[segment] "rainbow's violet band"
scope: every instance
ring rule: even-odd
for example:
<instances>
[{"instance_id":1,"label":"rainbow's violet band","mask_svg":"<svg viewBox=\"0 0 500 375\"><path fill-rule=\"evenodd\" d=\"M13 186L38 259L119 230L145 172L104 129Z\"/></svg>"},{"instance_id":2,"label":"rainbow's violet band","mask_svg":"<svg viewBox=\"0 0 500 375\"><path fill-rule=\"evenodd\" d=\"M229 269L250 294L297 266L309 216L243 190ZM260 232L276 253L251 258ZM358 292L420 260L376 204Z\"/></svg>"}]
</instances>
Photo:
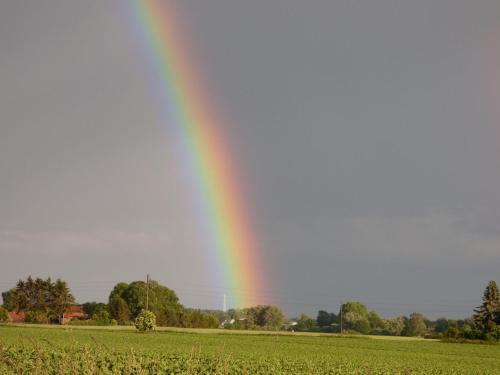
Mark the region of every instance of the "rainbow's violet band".
<instances>
[{"instance_id":1,"label":"rainbow's violet band","mask_svg":"<svg viewBox=\"0 0 500 375\"><path fill-rule=\"evenodd\" d=\"M182 168L188 179L199 221L198 233L202 234L203 244L208 252L207 257L212 263L208 265L217 276L217 281L228 294L228 301L231 307L245 307L261 302L263 281L262 266L259 261L259 247L248 214L247 203L239 183L240 179L228 148L229 143L202 84L200 69L188 51L191 45L185 36L181 27L178 13L169 0L129 0L134 17L147 46L148 58L151 62L159 88L162 110L169 129L177 141L175 151L177 158L181 160Z\"/></svg>"}]
</instances>

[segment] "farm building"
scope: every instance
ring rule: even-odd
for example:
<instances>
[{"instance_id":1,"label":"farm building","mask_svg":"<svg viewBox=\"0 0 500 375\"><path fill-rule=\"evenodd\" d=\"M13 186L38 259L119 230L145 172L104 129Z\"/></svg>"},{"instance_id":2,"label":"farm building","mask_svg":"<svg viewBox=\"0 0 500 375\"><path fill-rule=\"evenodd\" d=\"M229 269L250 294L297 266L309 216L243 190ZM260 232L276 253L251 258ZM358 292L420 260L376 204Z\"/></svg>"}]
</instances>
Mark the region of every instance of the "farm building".
<instances>
[{"instance_id":1,"label":"farm building","mask_svg":"<svg viewBox=\"0 0 500 375\"><path fill-rule=\"evenodd\" d=\"M12 323L21 323L25 321L25 314L23 311L15 312L17 311L13 311L8 313L8 321Z\"/></svg>"},{"instance_id":2,"label":"farm building","mask_svg":"<svg viewBox=\"0 0 500 375\"><path fill-rule=\"evenodd\" d=\"M68 322L73 319L83 319L87 317L87 316L82 309L82 306L78 305L73 305L69 307L69 311L64 313L63 320L64 322ZM10 311L8 315L9 322L14 323L24 323L25 321L26 315L24 311Z\"/></svg>"},{"instance_id":3,"label":"farm building","mask_svg":"<svg viewBox=\"0 0 500 375\"><path fill-rule=\"evenodd\" d=\"M78 305L73 305L69 307L69 311L65 313L64 314L64 322L70 321L72 319L83 319L87 317L87 316L82 309L82 306Z\"/></svg>"}]
</instances>

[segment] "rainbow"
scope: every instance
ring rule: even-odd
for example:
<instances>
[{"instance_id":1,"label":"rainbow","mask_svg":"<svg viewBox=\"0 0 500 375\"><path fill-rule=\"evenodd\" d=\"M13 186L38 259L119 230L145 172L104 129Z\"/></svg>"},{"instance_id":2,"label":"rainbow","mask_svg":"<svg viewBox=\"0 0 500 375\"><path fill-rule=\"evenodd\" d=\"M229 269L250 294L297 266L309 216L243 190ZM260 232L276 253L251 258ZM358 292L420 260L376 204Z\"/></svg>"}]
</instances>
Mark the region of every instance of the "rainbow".
<instances>
[{"instance_id":1,"label":"rainbow","mask_svg":"<svg viewBox=\"0 0 500 375\"><path fill-rule=\"evenodd\" d=\"M258 243L251 222L247 202L242 189L241 178L236 172L240 169L236 166L223 131L224 127L209 100L209 96L203 85L201 70L189 50L191 44L180 24L180 17L170 0L129 0L135 21L145 42L148 58L154 73L154 79L157 83L163 117L177 142L175 146L176 159L180 160L181 167L189 182L190 193L193 199L203 244L207 251L207 258L212 260L212 267L218 283L228 295L228 301L231 307L239 308L253 305L262 301L263 272L259 257Z\"/></svg>"}]
</instances>

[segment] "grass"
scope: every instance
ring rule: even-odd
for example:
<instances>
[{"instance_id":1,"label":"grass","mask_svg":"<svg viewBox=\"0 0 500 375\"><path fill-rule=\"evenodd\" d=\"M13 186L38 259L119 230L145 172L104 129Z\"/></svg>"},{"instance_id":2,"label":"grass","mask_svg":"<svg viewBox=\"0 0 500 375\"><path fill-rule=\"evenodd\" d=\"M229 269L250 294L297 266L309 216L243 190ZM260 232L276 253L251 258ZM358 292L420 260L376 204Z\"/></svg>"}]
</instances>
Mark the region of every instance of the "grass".
<instances>
[{"instance_id":1,"label":"grass","mask_svg":"<svg viewBox=\"0 0 500 375\"><path fill-rule=\"evenodd\" d=\"M149 374L154 373L193 374L197 373L246 374L418 374L500 374L500 346L493 346L446 343L425 340L393 339L377 340L365 337L340 337L335 335L249 332L213 330L193 330L166 329L150 334L138 334L129 327L88 327L0 326L0 374L31 373L38 367L38 374L93 373Z\"/></svg>"}]
</instances>

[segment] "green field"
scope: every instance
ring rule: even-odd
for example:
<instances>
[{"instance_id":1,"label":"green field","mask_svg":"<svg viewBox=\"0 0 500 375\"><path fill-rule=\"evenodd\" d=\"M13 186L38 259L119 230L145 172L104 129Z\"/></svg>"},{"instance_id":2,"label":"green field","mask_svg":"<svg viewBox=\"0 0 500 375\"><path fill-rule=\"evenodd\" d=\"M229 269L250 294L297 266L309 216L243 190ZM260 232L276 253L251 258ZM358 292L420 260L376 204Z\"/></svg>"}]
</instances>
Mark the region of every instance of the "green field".
<instances>
[{"instance_id":1,"label":"green field","mask_svg":"<svg viewBox=\"0 0 500 375\"><path fill-rule=\"evenodd\" d=\"M331 336L253 334L223 334L212 331L204 333L197 331L164 331L141 335L131 330L107 329L51 328L8 326L0 326L0 374L7 374L151 374L155 373L176 374L409 374L500 374L500 346L444 343L436 341L359 338Z\"/></svg>"}]
</instances>

